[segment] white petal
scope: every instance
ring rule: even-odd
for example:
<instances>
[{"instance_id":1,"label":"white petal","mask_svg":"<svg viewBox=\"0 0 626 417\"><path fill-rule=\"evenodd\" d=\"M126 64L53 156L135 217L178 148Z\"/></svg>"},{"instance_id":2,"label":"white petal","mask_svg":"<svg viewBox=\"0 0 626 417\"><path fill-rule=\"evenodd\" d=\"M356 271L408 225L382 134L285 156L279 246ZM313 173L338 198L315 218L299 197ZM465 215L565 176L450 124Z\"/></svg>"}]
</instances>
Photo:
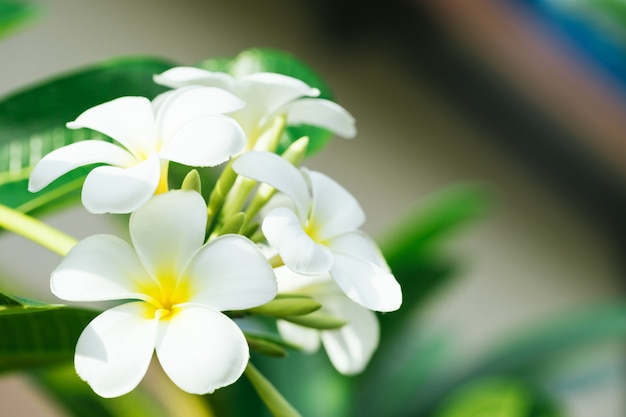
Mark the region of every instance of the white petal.
<instances>
[{"instance_id":1,"label":"white petal","mask_svg":"<svg viewBox=\"0 0 626 417\"><path fill-rule=\"evenodd\" d=\"M233 87L234 79L231 75L221 72L213 72L198 68L192 67L186 67L182 66L169 69L161 74L154 76L154 81L159 84L165 85L169 87L176 88L192 85L211 86L225 89L230 91Z\"/></svg>"},{"instance_id":2,"label":"white petal","mask_svg":"<svg viewBox=\"0 0 626 417\"><path fill-rule=\"evenodd\" d=\"M293 293L304 294L312 296L327 292L330 284L337 291L341 291L328 274L318 275L305 275L299 274L291 270L287 266L283 266L274 269L276 277L279 293Z\"/></svg>"},{"instance_id":3,"label":"white petal","mask_svg":"<svg viewBox=\"0 0 626 417\"><path fill-rule=\"evenodd\" d=\"M156 116L158 114L159 110L168 99L177 93L178 90L169 90L159 94L154 98L153 98L151 102L153 110L153 112ZM158 140L162 140L162 138L158 138Z\"/></svg>"},{"instance_id":4,"label":"white petal","mask_svg":"<svg viewBox=\"0 0 626 417\"><path fill-rule=\"evenodd\" d=\"M131 239L139 257L147 270L156 278L168 277L176 279L182 276L182 272L193 255L203 245L207 216L206 205L201 195L194 191L185 191L177 190L158 195L136 211L131 216L129 224Z\"/></svg>"},{"instance_id":5,"label":"white petal","mask_svg":"<svg viewBox=\"0 0 626 417\"><path fill-rule=\"evenodd\" d=\"M346 295L355 302L371 310L385 312L397 310L402 302L401 288L392 274L372 263L350 255L337 253L333 253L334 257L334 263L330 273L332 277Z\"/></svg>"},{"instance_id":6,"label":"white petal","mask_svg":"<svg viewBox=\"0 0 626 417\"><path fill-rule=\"evenodd\" d=\"M156 348L159 360L164 370L174 383L187 392L195 394L205 394L233 383L242 375L249 358L248 346L242 332L236 324L222 313L198 306L184 306L167 320L163 320Z\"/></svg>"},{"instance_id":7,"label":"white petal","mask_svg":"<svg viewBox=\"0 0 626 417\"><path fill-rule=\"evenodd\" d=\"M199 303L220 311L245 309L263 304L273 299L278 291L273 270L266 259L254 243L240 235L224 235L208 243L193 257L184 273L189 281L192 294L190 302Z\"/></svg>"},{"instance_id":8,"label":"white petal","mask_svg":"<svg viewBox=\"0 0 626 417\"><path fill-rule=\"evenodd\" d=\"M352 231L359 228L365 222L365 215L362 209L354 197L343 187L325 175L314 171L308 171L309 176L311 181L313 198L311 211L309 218L316 227L316 231L319 238L325 240L346 232Z\"/></svg>"},{"instance_id":9,"label":"white petal","mask_svg":"<svg viewBox=\"0 0 626 417\"><path fill-rule=\"evenodd\" d=\"M213 87L205 87L191 86L178 89L168 94L166 100L159 105L157 120L158 131L164 144L168 143L176 132L188 123L200 117L215 114L219 114L232 112L241 109L245 104L244 102L231 93L225 90Z\"/></svg>"},{"instance_id":10,"label":"white petal","mask_svg":"<svg viewBox=\"0 0 626 417\"><path fill-rule=\"evenodd\" d=\"M353 138L356 134L355 122L353 117L341 106L329 100L314 98L301 98L290 103L284 108L287 115L287 125L306 124L321 127L327 129L340 136L347 138Z\"/></svg>"},{"instance_id":11,"label":"white petal","mask_svg":"<svg viewBox=\"0 0 626 417\"><path fill-rule=\"evenodd\" d=\"M241 155L233 162L233 170L238 174L267 184L275 188L279 191L289 196L297 207L298 215L303 222L308 214L310 200L308 186L304 178L298 169L286 160L273 153L261 151L252 151Z\"/></svg>"},{"instance_id":12,"label":"white petal","mask_svg":"<svg viewBox=\"0 0 626 417\"><path fill-rule=\"evenodd\" d=\"M342 253L351 255L373 263L389 272L390 270L385 259L377 245L368 235L361 231L355 231L353 232L345 233L335 237L328 242L328 247L335 253Z\"/></svg>"},{"instance_id":13,"label":"white petal","mask_svg":"<svg viewBox=\"0 0 626 417\"><path fill-rule=\"evenodd\" d=\"M284 208L276 208L268 213L262 224L262 229L264 234L270 245L276 248L280 255L285 265L297 273L308 275L315 274L321 274L329 271L333 263L333 256L328 248L312 240L303 230L297 217L291 210Z\"/></svg>"},{"instance_id":14,"label":"white petal","mask_svg":"<svg viewBox=\"0 0 626 417\"><path fill-rule=\"evenodd\" d=\"M143 157L155 148L156 140L155 121L151 103L146 97L122 97L93 107L81 114L75 121L67 123L67 127L74 129L83 128L89 128L105 134L118 141L137 157Z\"/></svg>"},{"instance_id":15,"label":"white petal","mask_svg":"<svg viewBox=\"0 0 626 417\"><path fill-rule=\"evenodd\" d=\"M128 213L134 211L148 200L155 193L160 177L160 161L157 155L153 153L147 159L130 168L121 168L109 166L97 167L88 174L83 185L82 194L82 202L86 209L93 213Z\"/></svg>"},{"instance_id":16,"label":"white petal","mask_svg":"<svg viewBox=\"0 0 626 417\"><path fill-rule=\"evenodd\" d=\"M379 324L376 316L373 312L354 303L340 294L333 297L328 297L321 300L325 309L331 314L347 321L346 325L336 330L322 331L321 336L324 347L333 365L339 372L349 375L361 372L369 361L379 342Z\"/></svg>"},{"instance_id":17,"label":"white petal","mask_svg":"<svg viewBox=\"0 0 626 417\"><path fill-rule=\"evenodd\" d=\"M246 137L240 126L231 118L220 115L200 116L172 133L159 154L162 158L190 166L199 167L214 166L224 162L241 151L246 143Z\"/></svg>"},{"instance_id":18,"label":"white petal","mask_svg":"<svg viewBox=\"0 0 626 417\"><path fill-rule=\"evenodd\" d=\"M238 81L237 86L237 94L245 100L255 97L261 98L266 103L267 112L271 112L300 97L307 96L313 97L319 95L319 90L311 87L304 82L296 78L276 73L258 72L241 77Z\"/></svg>"},{"instance_id":19,"label":"white petal","mask_svg":"<svg viewBox=\"0 0 626 417\"><path fill-rule=\"evenodd\" d=\"M51 278L51 290L59 298L70 301L98 301L143 298L136 288L145 280L151 280L148 274L144 269L131 246L120 238L108 235L95 235L82 240L74 246L52 273Z\"/></svg>"},{"instance_id":20,"label":"white petal","mask_svg":"<svg viewBox=\"0 0 626 417\"><path fill-rule=\"evenodd\" d=\"M310 353L314 353L319 349L320 343L320 332L317 330L301 326L282 320L276 320L277 328L282 339L283 339L287 342L297 346L304 351Z\"/></svg>"},{"instance_id":21,"label":"white petal","mask_svg":"<svg viewBox=\"0 0 626 417\"><path fill-rule=\"evenodd\" d=\"M128 152L119 146L111 143L98 140L88 140L70 144L52 151L46 155L36 165L30 176L28 188L32 193L41 190L53 181L66 173L78 167L95 163L103 163L123 167L128 167L135 163L136 159Z\"/></svg>"},{"instance_id":22,"label":"white petal","mask_svg":"<svg viewBox=\"0 0 626 417\"><path fill-rule=\"evenodd\" d=\"M144 318L145 314L145 304L140 302L125 304L106 311L94 319L82 333L77 344L75 356L75 365L78 375L89 384L98 395L107 398L115 397L128 393L136 387L143 377L149 365L154 349L158 326L158 320Z\"/></svg>"},{"instance_id":23,"label":"white petal","mask_svg":"<svg viewBox=\"0 0 626 417\"><path fill-rule=\"evenodd\" d=\"M310 87L302 81L292 77L274 73L254 73L238 78L234 92L246 102L246 107L236 114L236 118L242 125L245 131L250 134L257 128L261 127L273 119L277 112L290 102L300 97L307 96L315 96L319 95L319 90Z\"/></svg>"}]
</instances>

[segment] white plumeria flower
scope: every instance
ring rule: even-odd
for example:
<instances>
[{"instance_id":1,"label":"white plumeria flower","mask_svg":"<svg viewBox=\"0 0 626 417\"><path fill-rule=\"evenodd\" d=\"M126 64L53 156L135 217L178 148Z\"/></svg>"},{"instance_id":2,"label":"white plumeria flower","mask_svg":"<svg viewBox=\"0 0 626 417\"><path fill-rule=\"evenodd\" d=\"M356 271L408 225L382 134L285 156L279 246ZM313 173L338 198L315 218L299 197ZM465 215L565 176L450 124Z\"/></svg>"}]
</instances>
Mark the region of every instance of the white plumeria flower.
<instances>
[{"instance_id":1,"label":"white plumeria flower","mask_svg":"<svg viewBox=\"0 0 626 417\"><path fill-rule=\"evenodd\" d=\"M75 365L78 375L88 383L97 394L104 397L119 397L135 388L146 372L154 350L164 370L174 383L187 392L203 395L235 382L243 373L249 358L248 346L240 328L220 311L245 309L263 304L275 297L277 289L274 274L266 259L251 241L239 235L225 235L203 245L207 216L205 201L197 192L177 190L156 196L131 215L129 224L132 246L116 236L96 235L80 241L53 271L51 281L52 293L65 300L82 302L88 301L125 300L123 304L105 311L95 318L82 333L76 346Z\"/></svg>"},{"instance_id":2,"label":"white plumeria flower","mask_svg":"<svg viewBox=\"0 0 626 417\"><path fill-rule=\"evenodd\" d=\"M286 116L287 125L306 124L325 128L342 137L351 138L356 134L354 118L341 106L329 100L318 98L320 91L295 78L275 73L261 72L235 77L223 72L213 72L193 67L174 67L155 77L155 82L174 88L191 85L215 86L230 91L246 103L246 107L232 115L241 124L248 138L248 149L253 148L259 135L263 132L275 117L282 114Z\"/></svg>"},{"instance_id":3,"label":"white plumeria flower","mask_svg":"<svg viewBox=\"0 0 626 417\"><path fill-rule=\"evenodd\" d=\"M82 192L82 201L87 210L94 213L126 213L134 211L156 193L167 191L167 176L168 160L191 166L203 167L221 164L243 149L246 139L241 127L232 119L222 114L238 110L245 105L241 100L225 90L209 87L187 87L172 92L156 107L145 97L122 97L96 106L85 111L74 121L67 124L70 129L88 128L102 133L116 140L118 144L97 140L76 142L53 151L39 161L30 176L29 187L30 192L39 191L59 177L80 166L97 163L102 163L107 165L94 168L86 177Z\"/></svg>"},{"instance_id":4,"label":"white plumeria flower","mask_svg":"<svg viewBox=\"0 0 626 417\"><path fill-rule=\"evenodd\" d=\"M379 342L379 325L376 315L371 311L355 303L346 297L329 275L315 276L305 276L297 274L285 267L275 269L278 285L279 293L295 293L308 295L322 304L322 311L344 320L348 323L337 330L317 330L300 326L283 320L277 321L277 327L282 338L308 352L314 352L318 350L321 341L333 366L340 372L347 375L351 375L361 372L369 361Z\"/></svg>"},{"instance_id":5,"label":"white plumeria flower","mask_svg":"<svg viewBox=\"0 0 626 417\"><path fill-rule=\"evenodd\" d=\"M351 300L369 309L377 311L394 311L400 307L402 300L401 289L391 272L377 246L372 239L358 228L364 223L365 216L357 201L350 193L334 181L321 173L297 168L274 153L255 151L240 155L233 164L234 171L240 175L268 184L290 197L295 208L274 207L265 214L261 228L269 244L277 250L284 264L294 272L305 275L320 275L328 273Z\"/></svg>"}]
</instances>

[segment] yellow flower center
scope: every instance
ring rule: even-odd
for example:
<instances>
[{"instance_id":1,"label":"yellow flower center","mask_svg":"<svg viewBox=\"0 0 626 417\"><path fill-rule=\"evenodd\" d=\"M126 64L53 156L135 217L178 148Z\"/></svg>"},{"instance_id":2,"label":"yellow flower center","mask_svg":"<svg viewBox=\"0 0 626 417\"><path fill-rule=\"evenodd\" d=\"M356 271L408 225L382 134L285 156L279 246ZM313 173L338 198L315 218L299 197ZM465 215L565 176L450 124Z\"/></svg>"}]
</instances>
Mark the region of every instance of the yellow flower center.
<instances>
[{"instance_id":1,"label":"yellow flower center","mask_svg":"<svg viewBox=\"0 0 626 417\"><path fill-rule=\"evenodd\" d=\"M324 245L326 245L327 241L326 240L321 238L319 234L320 230L320 228L317 224L313 219L308 219L307 222L306 226L304 229L305 233L313 240L318 243Z\"/></svg>"},{"instance_id":2,"label":"yellow flower center","mask_svg":"<svg viewBox=\"0 0 626 417\"><path fill-rule=\"evenodd\" d=\"M155 189L155 194L165 193L169 190L168 183L168 171L169 161L165 160L161 160L161 166L159 183L156 190Z\"/></svg>"},{"instance_id":3,"label":"yellow flower center","mask_svg":"<svg viewBox=\"0 0 626 417\"><path fill-rule=\"evenodd\" d=\"M185 278L179 280L169 274L158 277L158 282L152 280L139 288L140 292L147 296L146 303L146 318L169 319L177 312L179 305L188 301L191 294L190 286Z\"/></svg>"}]
</instances>

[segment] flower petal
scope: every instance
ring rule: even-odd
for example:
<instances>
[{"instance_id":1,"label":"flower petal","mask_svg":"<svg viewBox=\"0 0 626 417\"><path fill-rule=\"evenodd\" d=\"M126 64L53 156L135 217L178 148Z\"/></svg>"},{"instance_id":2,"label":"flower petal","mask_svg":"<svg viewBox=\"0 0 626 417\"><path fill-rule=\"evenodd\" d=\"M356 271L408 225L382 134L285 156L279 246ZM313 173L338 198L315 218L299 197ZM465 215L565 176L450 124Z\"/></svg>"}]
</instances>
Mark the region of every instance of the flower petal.
<instances>
[{"instance_id":1,"label":"flower petal","mask_svg":"<svg viewBox=\"0 0 626 417\"><path fill-rule=\"evenodd\" d=\"M185 306L173 314L170 319L163 320L156 347L158 358L164 370L174 383L187 392L195 394L205 394L233 383L242 375L249 358L248 346L242 332L236 324L222 313L198 306Z\"/></svg>"},{"instance_id":2,"label":"flower petal","mask_svg":"<svg viewBox=\"0 0 626 417\"><path fill-rule=\"evenodd\" d=\"M344 188L336 182L325 175L314 171L307 171L310 178L312 189L312 205L311 212L309 216L310 221L315 225L318 237L323 240L329 239L340 234L358 229L365 222L365 214L356 199Z\"/></svg>"},{"instance_id":3,"label":"flower petal","mask_svg":"<svg viewBox=\"0 0 626 417\"><path fill-rule=\"evenodd\" d=\"M155 193L160 177L160 161L157 155L153 153L147 159L130 168L123 168L108 166L97 167L88 174L83 185L82 194L82 202L86 209L93 213L128 213L134 211L148 200Z\"/></svg>"},{"instance_id":4,"label":"flower petal","mask_svg":"<svg viewBox=\"0 0 626 417\"><path fill-rule=\"evenodd\" d=\"M224 235L213 240L207 244L193 257L184 273L189 280L189 284L192 292L191 303L199 303L220 311L245 309L263 304L273 299L278 291L273 270L266 259L254 243L242 236L236 235Z\"/></svg>"},{"instance_id":5,"label":"flower petal","mask_svg":"<svg viewBox=\"0 0 626 417\"><path fill-rule=\"evenodd\" d=\"M314 97L319 95L319 90L311 87L304 82L296 78L281 74L264 72L259 72L242 76L237 83L237 95L242 98L247 102L252 98L260 98L265 104L266 113L272 112L292 101L300 97L307 96Z\"/></svg>"},{"instance_id":6,"label":"flower petal","mask_svg":"<svg viewBox=\"0 0 626 417\"><path fill-rule=\"evenodd\" d=\"M352 138L356 135L355 120L343 107L329 100L314 98L302 98L289 103L284 109L287 114L287 121L288 125L305 124L321 127L327 129L340 136L347 138Z\"/></svg>"},{"instance_id":7,"label":"flower petal","mask_svg":"<svg viewBox=\"0 0 626 417\"><path fill-rule=\"evenodd\" d=\"M150 101L143 97L123 97L92 107L81 114L75 121L67 123L67 127L72 129L85 128L90 128L111 137L119 142L138 158L144 157L147 153L155 148L156 135L154 115Z\"/></svg>"},{"instance_id":8,"label":"flower petal","mask_svg":"<svg viewBox=\"0 0 626 417\"><path fill-rule=\"evenodd\" d=\"M301 326L282 320L277 320L276 325L282 339L289 343L299 347L299 348L308 353L315 353L319 348L321 340L320 339L320 332L317 330Z\"/></svg>"},{"instance_id":9,"label":"flower petal","mask_svg":"<svg viewBox=\"0 0 626 417\"><path fill-rule=\"evenodd\" d=\"M141 264L132 247L120 238L108 235L94 235L82 240L74 246L52 273L51 278L51 290L59 298L70 301L96 301L130 299L144 297L136 290L144 279L150 280L149 276Z\"/></svg>"},{"instance_id":10,"label":"flower petal","mask_svg":"<svg viewBox=\"0 0 626 417\"><path fill-rule=\"evenodd\" d=\"M327 311L333 315L347 321L346 325L336 330L321 331L322 342L332 364L340 372L347 375L359 373L364 369L378 345L379 339L379 325L376 315L369 310L360 306L346 298L342 293L331 297L325 297L320 300Z\"/></svg>"},{"instance_id":11,"label":"flower petal","mask_svg":"<svg viewBox=\"0 0 626 417\"><path fill-rule=\"evenodd\" d=\"M384 269L372 263L350 255L339 253L334 253L334 263L330 273L332 277L346 295L355 302L371 310L385 312L397 310L402 302L402 296L401 289L393 275Z\"/></svg>"},{"instance_id":12,"label":"flower petal","mask_svg":"<svg viewBox=\"0 0 626 417\"><path fill-rule=\"evenodd\" d=\"M145 305L141 302L132 302L107 310L94 319L81 334L77 344L75 356L75 365L78 375L89 384L98 395L107 398L115 397L128 393L136 387L143 377L149 365L154 349L158 326L158 320L145 318Z\"/></svg>"},{"instance_id":13,"label":"flower petal","mask_svg":"<svg viewBox=\"0 0 626 417\"><path fill-rule=\"evenodd\" d=\"M158 75L154 75L154 81L159 84L173 88L177 88L192 85L211 86L225 89L231 91L235 82L233 77L229 74L222 72L213 72L198 68L181 66L170 69Z\"/></svg>"},{"instance_id":14,"label":"flower petal","mask_svg":"<svg viewBox=\"0 0 626 417\"><path fill-rule=\"evenodd\" d=\"M275 116L277 111L284 107L288 103L302 96L319 96L319 90L310 86L298 79L277 73L252 73L238 79L234 90L235 94L246 102L246 107L237 113L236 117L248 135L253 135L257 128L261 128Z\"/></svg>"},{"instance_id":15,"label":"flower petal","mask_svg":"<svg viewBox=\"0 0 626 417\"><path fill-rule=\"evenodd\" d=\"M201 195L194 191L175 190L156 196L132 214L129 223L130 236L138 256L142 263L151 275L158 279L167 277L177 279L181 276L184 269L194 253L203 245L207 216L206 205Z\"/></svg>"},{"instance_id":16,"label":"flower petal","mask_svg":"<svg viewBox=\"0 0 626 417\"><path fill-rule=\"evenodd\" d=\"M175 90L167 95L166 99L159 105L157 117L157 125L159 133L164 145L168 144L176 133L180 129L188 123L196 119L207 115L229 113L240 109L246 104L230 92L219 88L211 87L190 86Z\"/></svg>"},{"instance_id":17,"label":"flower petal","mask_svg":"<svg viewBox=\"0 0 626 417\"><path fill-rule=\"evenodd\" d=\"M302 228L298 219L295 214L291 210L279 207L269 212L262 223L262 230L270 245L276 248L286 266L298 273L306 275L321 274L329 271L333 263L333 256L329 249L322 245L317 243L310 238Z\"/></svg>"},{"instance_id":18,"label":"flower petal","mask_svg":"<svg viewBox=\"0 0 626 417\"><path fill-rule=\"evenodd\" d=\"M28 188L30 192L36 192L42 189L48 185L53 181L66 173L78 167L95 163L103 163L123 167L128 167L134 164L136 160L131 154L119 146L111 143L98 140L88 140L70 144L52 151L43 157L36 165L30 176Z\"/></svg>"},{"instance_id":19,"label":"flower petal","mask_svg":"<svg viewBox=\"0 0 626 417\"><path fill-rule=\"evenodd\" d=\"M165 159L190 166L199 167L214 166L224 162L241 151L246 143L246 137L240 126L231 118L220 115L210 115L200 117L186 124L171 134L161 151L160 156Z\"/></svg>"},{"instance_id":20,"label":"flower petal","mask_svg":"<svg viewBox=\"0 0 626 417\"><path fill-rule=\"evenodd\" d=\"M331 291L342 292L328 274L318 275L303 275L295 272L285 266L282 266L274 269L279 293L292 293L309 295L314 297L321 294L329 292L329 286L333 286Z\"/></svg>"},{"instance_id":21,"label":"flower petal","mask_svg":"<svg viewBox=\"0 0 626 417\"><path fill-rule=\"evenodd\" d=\"M293 165L279 156L273 153L262 151L252 151L241 155L233 162L233 170L238 174L267 184L275 188L279 191L289 196L294 202L297 208L298 215L303 223L308 213L310 201L308 186L304 178L298 169Z\"/></svg>"},{"instance_id":22,"label":"flower petal","mask_svg":"<svg viewBox=\"0 0 626 417\"><path fill-rule=\"evenodd\" d=\"M358 229L357 231L345 233L335 237L328 242L328 246L332 252L348 254L366 261L372 262L389 272L390 270L383 255L377 245L368 235Z\"/></svg>"}]
</instances>

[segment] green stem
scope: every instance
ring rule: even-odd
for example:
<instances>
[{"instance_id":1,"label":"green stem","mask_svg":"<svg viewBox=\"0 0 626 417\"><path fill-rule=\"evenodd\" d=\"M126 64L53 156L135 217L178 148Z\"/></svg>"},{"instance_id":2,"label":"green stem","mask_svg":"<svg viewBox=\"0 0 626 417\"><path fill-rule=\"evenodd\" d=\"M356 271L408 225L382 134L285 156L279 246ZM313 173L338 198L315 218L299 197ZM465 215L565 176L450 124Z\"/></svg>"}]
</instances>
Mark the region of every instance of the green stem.
<instances>
[{"instance_id":1,"label":"green stem","mask_svg":"<svg viewBox=\"0 0 626 417\"><path fill-rule=\"evenodd\" d=\"M242 227L242 231L248 228L250 222L256 215L268 202L275 193L276 191L274 188L266 184L261 184L249 204L246 210L246 221ZM297 167L300 165L303 159L309 143L309 137L303 137L293 142L280 156Z\"/></svg>"},{"instance_id":2,"label":"green stem","mask_svg":"<svg viewBox=\"0 0 626 417\"><path fill-rule=\"evenodd\" d=\"M0 226L24 237L64 257L77 242L76 239L32 217L4 205L0 205Z\"/></svg>"},{"instance_id":3,"label":"green stem","mask_svg":"<svg viewBox=\"0 0 626 417\"><path fill-rule=\"evenodd\" d=\"M237 174L233 171L232 166L234 159L231 159L224 168L213 189L209 197L207 211L208 215L207 224L207 234L211 235L217 224L218 216L219 212L220 212L225 201L226 196L234 184L237 177Z\"/></svg>"},{"instance_id":4,"label":"green stem","mask_svg":"<svg viewBox=\"0 0 626 417\"><path fill-rule=\"evenodd\" d=\"M287 401L269 381L249 362L245 370L246 375L262 400L268 408L274 417L302 417Z\"/></svg>"},{"instance_id":5,"label":"green stem","mask_svg":"<svg viewBox=\"0 0 626 417\"><path fill-rule=\"evenodd\" d=\"M252 180L238 176L234 184L225 199L222 209L221 215L226 219L238 212L241 211L247 200L249 195L257 183Z\"/></svg>"}]
</instances>

